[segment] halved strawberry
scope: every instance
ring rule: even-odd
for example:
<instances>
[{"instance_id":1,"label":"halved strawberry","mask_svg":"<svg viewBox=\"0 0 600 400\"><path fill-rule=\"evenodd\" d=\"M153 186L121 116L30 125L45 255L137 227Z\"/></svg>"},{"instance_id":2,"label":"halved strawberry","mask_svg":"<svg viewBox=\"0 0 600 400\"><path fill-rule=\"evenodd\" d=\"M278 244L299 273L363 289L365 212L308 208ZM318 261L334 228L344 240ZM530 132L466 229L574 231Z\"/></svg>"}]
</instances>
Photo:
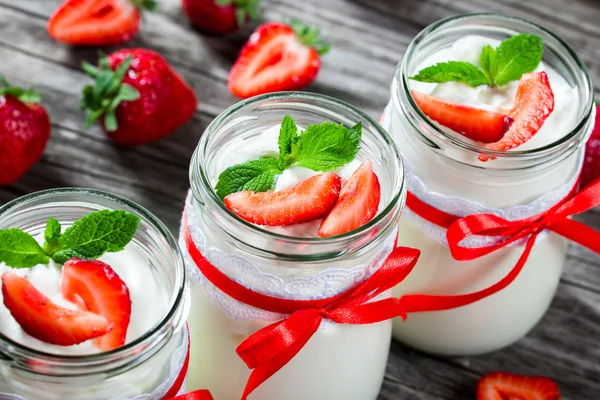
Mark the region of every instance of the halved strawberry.
<instances>
[{"instance_id":1,"label":"halved strawberry","mask_svg":"<svg viewBox=\"0 0 600 400\"><path fill-rule=\"evenodd\" d=\"M318 30L297 22L290 26L280 23L270 22L259 26L242 49L230 73L228 84L230 91L238 97L245 98L265 93L271 92L301 89L311 83L317 75L320 67L319 55L326 53L329 49L328 45L318 39Z\"/></svg>"},{"instance_id":2,"label":"halved strawberry","mask_svg":"<svg viewBox=\"0 0 600 400\"><path fill-rule=\"evenodd\" d=\"M229 209L246 221L260 225L279 226L311 221L321 218L329 212L335 204L340 193L341 181L340 177L333 173L329 172L311 177L295 185L283 190L274 192L260 192L246 191L234 193L225 197L224 202Z\"/></svg>"},{"instance_id":3,"label":"halved strawberry","mask_svg":"<svg viewBox=\"0 0 600 400\"><path fill-rule=\"evenodd\" d=\"M343 183L338 200L334 207L323 221L317 233L319 237L326 237L338 235L354 230L365 224L373 218L377 213L380 201L380 184L377 176L373 171L371 161L365 161L352 176Z\"/></svg>"},{"instance_id":4,"label":"halved strawberry","mask_svg":"<svg viewBox=\"0 0 600 400\"><path fill-rule=\"evenodd\" d=\"M446 127L472 140L485 143L492 143L500 141L513 122L513 119L508 116L495 112L477 108L462 104L450 102L439 98L415 91L411 91L413 98L419 107L428 117Z\"/></svg>"},{"instance_id":5,"label":"halved strawberry","mask_svg":"<svg viewBox=\"0 0 600 400\"><path fill-rule=\"evenodd\" d=\"M514 119L514 122L501 140L485 147L494 150L505 151L516 147L528 141L542 126L544 122L554 109L554 97L547 74L543 72L526 73L521 77L513 106L509 114L510 117Z\"/></svg>"},{"instance_id":6,"label":"halved strawberry","mask_svg":"<svg viewBox=\"0 0 600 400\"><path fill-rule=\"evenodd\" d=\"M100 350L107 351L124 346L131 315L131 303L129 291L126 285L110 266L98 260L86 260L74 258L67 261L63 267L61 291L67 300L80 304L84 304L90 311L101 315L114 324L111 332L96 339L96 344Z\"/></svg>"},{"instance_id":7,"label":"halved strawberry","mask_svg":"<svg viewBox=\"0 0 600 400\"><path fill-rule=\"evenodd\" d=\"M500 372L495 372L484 377L480 380L477 391L477 400L558 400L560 397L559 389L556 383L551 379L544 377L532 377Z\"/></svg>"},{"instance_id":8,"label":"halved strawberry","mask_svg":"<svg viewBox=\"0 0 600 400\"><path fill-rule=\"evenodd\" d=\"M106 334L111 331L113 324L104 317L87 311L69 309L61 307L55 304L47 297L36 289L27 279L9 271L2 275L2 289L4 305L26 333L35 338L47 343L65 346L74 345Z\"/></svg>"},{"instance_id":9,"label":"halved strawberry","mask_svg":"<svg viewBox=\"0 0 600 400\"><path fill-rule=\"evenodd\" d=\"M60 6L50 18L48 24L48 33L55 40L70 44L95 46L114 45L124 43L136 35L139 30L141 15L140 10L153 10L157 3L153 0L67 0Z\"/></svg>"}]
</instances>

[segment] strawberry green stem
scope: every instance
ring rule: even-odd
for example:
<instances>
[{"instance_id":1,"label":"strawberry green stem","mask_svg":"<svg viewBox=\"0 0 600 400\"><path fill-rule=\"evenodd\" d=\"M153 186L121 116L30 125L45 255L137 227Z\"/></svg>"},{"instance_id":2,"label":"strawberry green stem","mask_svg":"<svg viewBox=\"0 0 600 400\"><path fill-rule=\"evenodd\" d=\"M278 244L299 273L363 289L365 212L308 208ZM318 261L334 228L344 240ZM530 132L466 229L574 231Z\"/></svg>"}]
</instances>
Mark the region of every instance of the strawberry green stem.
<instances>
[{"instance_id":1,"label":"strawberry green stem","mask_svg":"<svg viewBox=\"0 0 600 400\"><path fill-rule=\"evenodd\" d=\"M214 0L217 5L225 7L233 5L235 7L236 19L237 24L241 27L241 26L245 25L248 20L257 20L260 15L260 0Z\"/></svg>"},{"instance_id":2,"label":"strawberry green stem","mask_svg":"<svg viewBox=\"0 0 600 400\"><path fill-rule=\"evenodd\" d=\"M315 49L320 56L326 53L330 50L331 46L327 43L319 38L320 31L316 28L310 26L299 20L295 19L291 21L290 25L294 30L299 40L304 44Z\"/></svg>"},{"instance_id":3,"label":"strawberry green stem","mask_svg":"<svg viewBox=\"0 0 600 400\"><path fill-rule=\"evenodd\" d=\"M142 11L152 11L150 12L156 11L158 7L158 3L154 0L130 0L133 5L137 8Z\"/></svg>"},{"instance_id":4,"label":"strawberry green stem","mask_svg":"<svg viewBox=\"0 0 600 400\"><path fill-rule=\"evenodd\" d=\"M131 101L136 100L141 96L137 89L130 85L123 83L123 79L130 65L132 60L131 56L122 61L114 71L113 71L106 56L100 58L98 68L84 61L82 65L83 70L96 80L94 85L88 85L83 88L83 98L80 105L82 109L86 111L86 128L88 128L97 120L103 116L104 128L110 132L115 131L118 127L115 111L119 104L124 101Z\"/></svg>"},{"instance_id":5,"label":"strawberry green stem","mask_svg":"<svg viewBox=\"0 0 600 400\"><path fill-rule=\"evenodd\" d=\"M41 95L37 92L30 86L26 89L10 84L3 76L0 76L0 95L7 96L11 96L16 98L20 101L24 103L37 103L41 102Z\"/></svg>"}]
</instances>

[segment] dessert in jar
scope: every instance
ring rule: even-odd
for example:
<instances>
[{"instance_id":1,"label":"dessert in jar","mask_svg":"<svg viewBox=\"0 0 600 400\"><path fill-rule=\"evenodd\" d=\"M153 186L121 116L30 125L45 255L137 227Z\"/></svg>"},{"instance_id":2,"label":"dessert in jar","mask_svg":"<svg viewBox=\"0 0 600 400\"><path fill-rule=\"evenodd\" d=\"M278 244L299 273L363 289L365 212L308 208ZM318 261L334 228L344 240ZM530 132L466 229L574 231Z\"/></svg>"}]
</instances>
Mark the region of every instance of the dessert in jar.
<instances>
[{"instance_id":1,"label":"dessert in jar","mask_svg":"<svg viewBox=\"0 0 600 400\"><path fill-rule=\"evenodd\" d=\"M394 320L393 337L418 349L444 355L471 355L496 350L515 342L532 329L548 309L560 278L570 235L557 233L559 227L541 216L552 212L576 190L584 154L584 145L594 125L593 89L586 68L570 47L549 31L523 20L495 14L475 14L445 19L427 28L412 41L396 71L391 90L392 98L382 117L382 123L398 144L405 162L408 195L406 211L400 224L399 244L420 248L422 254L412 274L394 289L394 296L416 293L433 295L427 310L439 310L410 315L407 321ZM512 221L525 222L518 227Z\"/></svg>"},{"instance_id":2,"label":"dessert in jar","mask_svg":"<svg viewBox=\"0 0 600 400\"><path fill-rule=\"evenodd\" d=\"M109 193L84 189L59 189L32 193L0 207L0 271L2 283L0 302L0 398L21 399L169 399L184 391L189 339L185 324L189 305L189 294L182 257L175 240L162 223L149 212L133 202Z\"/></svg>"},{"instance_id":3,"label":"dessert in jar","mask_svg":"<svg viewBox=\"0 0 600 400\"><path fill-rule=\"evenodd\" d=\"M191 285L190 334L192 346L188 389L207 388L218 400L257 399L264 400L375 399L380 391L389 350L392 316L401 315L391 298L391 287L408 273L416 261L418 251L411 249L394 249L397 232L396 225L404 202L403 171L398 152L390 137L375 121L352 106L328 97L314 94L282 92L253 98L235 105L216 118L203 134L191 163L191 190L186 203L180 240ZM389 262L400 256L401 267Z\"/></svg>"}]
</instances>

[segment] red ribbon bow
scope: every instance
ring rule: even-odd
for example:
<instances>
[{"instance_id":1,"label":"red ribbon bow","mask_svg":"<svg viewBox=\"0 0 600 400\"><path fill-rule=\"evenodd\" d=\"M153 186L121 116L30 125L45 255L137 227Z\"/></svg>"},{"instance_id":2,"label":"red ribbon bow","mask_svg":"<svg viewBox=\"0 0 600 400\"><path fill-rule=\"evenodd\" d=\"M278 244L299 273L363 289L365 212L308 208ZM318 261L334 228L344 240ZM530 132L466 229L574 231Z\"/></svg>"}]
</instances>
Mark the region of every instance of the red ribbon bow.
<instances>
[{"instance_id":1,"label":"red ribbon bow","mask_svg":"<svg viewBox=\"0 0 600 400\"><path fill-rule=\"evenodd\" d=\"M547 211L532 217L516 221L509 221L492 214L475 214L460 218L437 209L423 202L411 193L408 194L407 207L414 213L430 222L447 229L446 235L451 255L458 260L472 260L485 255L522 239L527 239L523 253L509 274L497 283L483 290L469 294L453 296L441 296L429 304L429 310L452 308L472 303L497 292L509 285L519 274L528 258L537 237L543 230L547 229L578 243L600 254L600 232L569 218L572 216L586 211L600 204L600 179L597 179L578 193L576 187L559 203ZM462 240L474 235L495 236L505 237L498 244L481 247L469 247L461 246ZM436 308L434 303L444 305L444 308Z\"/></svg>"},{"instance_id":2,"label":"red ribbon bow","mask_svg":"<svg viewBox=\"0 0 600 400\"><path fill-rule=\"evenodd\" d=\"M168 399L164 399L167 400L213 400L212 396L208 391L204 390L199 390L192 392L188 393L175 397Z\"/></svg>"},{"instance_id":3,"label":"red ribbon bow","mask_svg":"<svg viewBox=\"0 0 600 400\"><path fill-rule=\"evenodd\" d=\"M249 368L253 369L242 396L243 400L256 388L290 361L304 346L316 331L324 318L342 324L366 324L379 322L400 316L405 318L408 311L399 299L388 298L382 300L370 301L405 279L415 266L419 255L419 250L402 247L395 248L383 265L369 278L357 286L335 296L319 300L299 300L283 299L257 293L233 281L205 259L195 245L191 236L187 222L187 217L184 213L183 226L183 237L189 254L204 276L219 289L231 297L245 304L267 311L290 315L286 318L272 324L256 332L239 345L236 351Z\"/></svg>"}]
</instances>

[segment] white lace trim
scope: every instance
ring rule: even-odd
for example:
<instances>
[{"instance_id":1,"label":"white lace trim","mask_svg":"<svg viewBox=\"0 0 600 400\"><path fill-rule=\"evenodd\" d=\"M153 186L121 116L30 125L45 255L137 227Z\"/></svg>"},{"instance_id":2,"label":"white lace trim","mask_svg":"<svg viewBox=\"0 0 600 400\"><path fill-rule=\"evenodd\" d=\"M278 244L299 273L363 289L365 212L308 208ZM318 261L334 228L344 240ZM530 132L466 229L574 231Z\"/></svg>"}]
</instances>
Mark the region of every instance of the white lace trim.
<instances>
[{"instance_id":1,"label":"white lace trim","mask_svg":"<svg viewBox=\"0 0 600 400\"><path fill-rule=\"evenodd\" d=\"M208 261L231 279L254 291L275 297L300 300L315 300L334 296L363 281L372 275L382 265L394 248L396 235L395 231L386 239L372 262L367 265L362 265L348 269L331 268L320 272L310 277L296 277L285 279L265 272L245 258L227 253L216 247L209 245L205 234L199 227L192 223L189 227L190 233L197 248ZM285 315L258 309L240 302L227 295L217 288L203 276L189 254L183 241L183 235L180 233L180 245L183 250L187 274L193 282L201 284L209 298L221 307L234 320L259 320L273 322L285 319ZM196 221L198 210L191 193L186 201L187 221Z\"/></svg>"},{"instance_id":2,"label":"white lace trim","mask_svg":"<svg viewBox=\"0 0 600 400\"><path fill-rule=\"evenodd\" d=\"M576 183L584 160L584 154L585 148L582 148L579 155L578 168L565 184L553 191L545 194L528 204L507 208L498 209L485 207L475 202L460 197L448 196L428 190L425 184L411 169L404 158L405 166L405 177L407 189L422 201L436 208L452 215L463 216L482 213L496 215L510 221L524 219L545 212L557 204L568 195ZM446 229L425 220L414 213L407 206L402 216L418 224L425 233L447 247ZM504 239L500 237L488 236L472 236L462 241L461 245L468 247L481 247L495 244ZM391 120L390 111L392 106L390 101L385 108L380 121L382 126L389 132L391 127ZM547 234L547 230L538 235L536 241L543 240ZM526 239L509 244L508 246L523 244Z\"/></svg>"},{"instance_id":3,"label":"white lace trim","mask_svg":"<svg viewBox=\"0 0 600 400\"><path fill-rule=\"evenodd\" d=\"M150 393L128 398L115 398L112 400L161 400L174 384L182 369L187 355L189 338L187 331L185 328L183 339L181 343L174 351L171 357L170 362L169 377ZM9 393L0 393L0 400L28 400L18 395ZM178 394L183 394L186 388L185 381Z\"/></svg>"}]
</instances>

